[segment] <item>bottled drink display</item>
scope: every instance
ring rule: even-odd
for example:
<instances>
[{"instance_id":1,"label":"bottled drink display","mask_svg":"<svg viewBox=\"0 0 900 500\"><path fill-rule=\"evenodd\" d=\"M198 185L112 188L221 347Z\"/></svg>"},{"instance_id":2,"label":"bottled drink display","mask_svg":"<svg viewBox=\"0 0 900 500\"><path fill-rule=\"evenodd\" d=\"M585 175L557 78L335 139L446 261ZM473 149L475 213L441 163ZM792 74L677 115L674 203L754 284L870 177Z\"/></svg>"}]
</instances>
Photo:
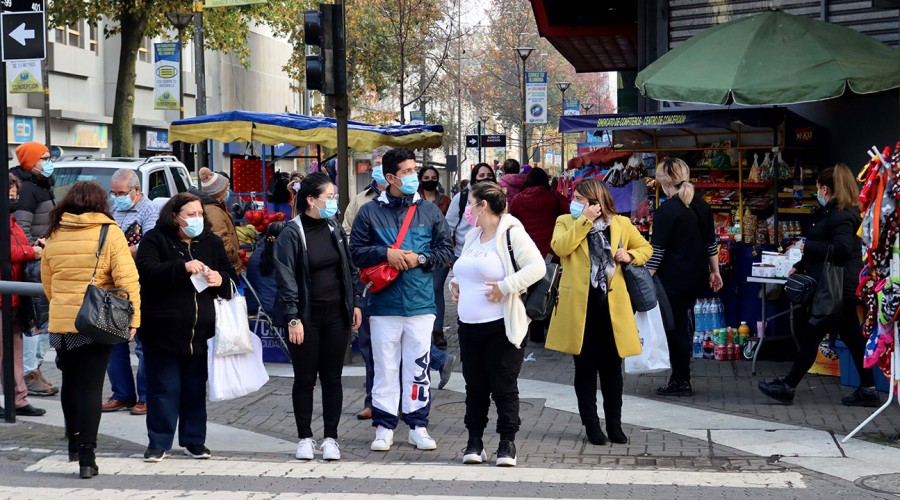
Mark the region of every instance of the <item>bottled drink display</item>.
<instances>
[{"instance_id":1,"label":"bottled drink display","mask_svg":"<svg viewBox=\"0 0 900 500\"><path fill-rule=\"evenodd\" d=\"M719 298L698 299L693 307L695 330L692 340L692 356L696 359L739 360L743 347L749 336L749 329L746 322L742 322L739 328L730 327L726 323L724 305Z\"/></svg>"}]
</instances>

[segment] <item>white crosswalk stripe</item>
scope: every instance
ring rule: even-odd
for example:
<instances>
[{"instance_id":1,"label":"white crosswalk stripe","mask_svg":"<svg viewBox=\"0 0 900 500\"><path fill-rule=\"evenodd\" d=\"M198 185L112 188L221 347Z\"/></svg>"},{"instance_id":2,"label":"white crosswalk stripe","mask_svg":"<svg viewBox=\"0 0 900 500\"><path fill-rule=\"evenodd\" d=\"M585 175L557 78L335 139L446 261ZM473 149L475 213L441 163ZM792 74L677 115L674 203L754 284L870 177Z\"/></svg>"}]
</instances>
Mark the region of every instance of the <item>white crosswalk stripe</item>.
<instances>
[{"instance_id":1,"label":"white crosswalk stripe","mask_svg":"<svg viewBox=\"0 0 900 500\"><path fill-rule=\"evenodd\" d=\"M187 499L204 498L219 500L252 500L256 499L273 500L404 500L421 499L421 496L401 495L331 493L273 493L258 491L237 491L233 492L188 490L165 490L107 489L87 490L83 488L43 488L27 487L13 488L0 486L0 500L30 498L52 498L56 500L107 500L111 498L127 498L131 500L157 500L165 498ZM543 498L522 497L491 497L492 500L547 500ZM442 500L473 500L472 496L434 496L430 496Z\"/></svg>"},{"instance_id":2,"label":"white crosswalk stripe","mask_svg":"<svg viewBox=\"0 0 900 500\"><path fill-rule=\"evenodd\" d=\"M801 474L789 471L720 472L666 469L658 470L628 470L603 468L575 469L524 467L500 471L493 467L476 467L450 464L341 462L337 463L284 461L274 462L215 459L201 461L175 457L150 465L144 464L137 458L112 458L98 457L98 464L103 475L142 476L203 476L336 479L428 480L509 483L539 483L593 485L633 485L701 487L770 488L806 488ZM50 456L26 468L27 473L74 474L76 469L64 456Z\"/></svg>"}]
</instances>

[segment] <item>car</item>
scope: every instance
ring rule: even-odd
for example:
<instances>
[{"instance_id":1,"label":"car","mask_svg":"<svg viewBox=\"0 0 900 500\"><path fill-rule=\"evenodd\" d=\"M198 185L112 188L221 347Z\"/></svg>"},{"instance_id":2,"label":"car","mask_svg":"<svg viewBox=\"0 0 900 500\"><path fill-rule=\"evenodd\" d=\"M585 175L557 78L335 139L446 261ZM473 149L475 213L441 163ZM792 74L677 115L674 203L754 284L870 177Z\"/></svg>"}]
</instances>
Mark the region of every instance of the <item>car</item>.
<instances>
[{"instance_id":1,"label":"car","mask_svg":"<svg viewBox=\"0 0 900 500\"><path fill-rule=\"evenodd\" d=\"M186 191L194 185L186 166L175 157L170 155L163 155L146 158L94 158L88 155L78 155L74 156L63 156L54 161L54 196L60 200L74 183L80 181L96 181L108 192L111 188L111 179L114 172L122 168L132 169L137 173L142 193L159 206L177 193Z\"/></svg>"}]
</instances>

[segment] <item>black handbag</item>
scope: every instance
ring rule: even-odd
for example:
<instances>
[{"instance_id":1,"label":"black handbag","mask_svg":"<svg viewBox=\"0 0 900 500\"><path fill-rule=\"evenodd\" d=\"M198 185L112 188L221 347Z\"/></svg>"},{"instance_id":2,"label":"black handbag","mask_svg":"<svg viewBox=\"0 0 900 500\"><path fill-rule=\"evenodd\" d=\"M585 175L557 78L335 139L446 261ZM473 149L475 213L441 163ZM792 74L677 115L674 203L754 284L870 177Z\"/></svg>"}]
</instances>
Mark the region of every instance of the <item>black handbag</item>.
<instances>
[{"instance_id":1,"label":"black handbag","mask_svg":"<svg viewBox=\"0 0 900 500\"><path fill-rule=\"evenodd\" d=\"M623 274L631 301L632 308L634 312L644 312L652 310L658 304L656 289L651 275L648 269L644 266L637 266L630 264L624 264L622 267ZM618 248L623 248L621 237Z\"/></svg>"},{"instance_id":2,"label":"black handbag","mask_svg":"<svg viewBox=\"0 0 900 500\"><path fill-rule=\"evenodd\" d=\"M546 266L545 276L528 288L522 298L526 311L527 316L532 320L541 321L550 317L558 302L559 293L558 291L562 270L560 265L552 262L552 255L547 255L545 260ZM509 235L509 230L507 230L507 246L515 273L519 271Z\"/></svg>"},{"instance_id":3,"label":"black handbag","mask_svg":"<svg viewBox=\"0 0 900 500\"><path fill-rule=\"evenodd\" d=\"M88 284L82 305L75 319L75 327L78 332L88 337L98 344L111 345L128 342L130 338L130 327L134 312L129 293L123 289L117 288L106 290L93 285L101 253L108 231L108 225L104 224L101 228L95 266L90 283ZM122 298L119 293L125 294Z\"/></svg>"},{"instance_id":4,"label":"black handbag","mask_svg":"<svg viewBox=\"0 0 900 500\"><path fill-rule=\"evenodd\" d=\"M825 260L823 266L818 285L812 299L812 303L810 319L810 323L815 325L832 315L840 312L843 301L843 267L834 265L831 261Z\"/></svg>"},{"instance_id":5,"label":"black handbag","mask_svg":"<svg viewBox=\"0 0 900 500\"><path fill-rule=\"evenodd\" d=\"M784 292L787 299L793 304L801 306L806 306L811 302L818 285L816 279L805 274L797 272L787 278L784 288Z\"/></svg>"}]
</instances>

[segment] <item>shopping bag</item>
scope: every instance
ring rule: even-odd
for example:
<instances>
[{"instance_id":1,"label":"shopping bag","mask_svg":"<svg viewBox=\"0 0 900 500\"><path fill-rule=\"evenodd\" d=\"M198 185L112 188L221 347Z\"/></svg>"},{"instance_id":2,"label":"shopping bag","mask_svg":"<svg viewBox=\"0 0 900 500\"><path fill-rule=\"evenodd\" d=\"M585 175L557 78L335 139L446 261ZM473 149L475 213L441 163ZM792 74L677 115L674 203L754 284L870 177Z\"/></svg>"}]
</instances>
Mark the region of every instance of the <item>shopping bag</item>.
<instances>
[{"instance_id":1,"label":"shopping bag","mask_svg":"<svg viewBox=\"0 0 900 500\"><path fill-rule=\"evenodd\" d=\"M827 318L840 312L843 304L843 267L834 265L832 262L826 260L823 266L818 284L812 298L811 315L809 320L810 324L816 325Z\"/></svg>"},{"instance_id":2,"label":"shopping bag","mask_svg":"<svg viewBox=\"0 0 900 500\"><path fill-rule=\"evenodd\" d=\"M209 385L208 398L211 402L233 399L258 391L269 379L262 358L262 342L255 334L250 338L253 351L229 356L215 356L215 344L218 340L214 337L208 340L208 381Z\"/></svg>"},{"instance_id":3,"label":"shopping bag","mask_svg":"<svg viewBox=\"0 0 900 500\"><path fill-rule=\"evenodd\" d=\"M245 298L239 294L233 282L231 282L232 290L232 298L228 300L220 298L214 300L216 317L215 330L216 343L214 352L216 356L228 356L255 351L251 342L252 333L250 329L246 302Z\"/></svg>"},{"instance_id":4,"label":"shopping bag","mask_svg":"<svg viewBox=\"0 0 900 500\"><path fill-rule=\"evenodd\" d=\"M624 363L626 373L634 375L658 373L671 368L665 331L659 305L658 305L649 311L635 313L635 319L642 347L641 354L625 358Z\"/></svg>"}]
</instances>

